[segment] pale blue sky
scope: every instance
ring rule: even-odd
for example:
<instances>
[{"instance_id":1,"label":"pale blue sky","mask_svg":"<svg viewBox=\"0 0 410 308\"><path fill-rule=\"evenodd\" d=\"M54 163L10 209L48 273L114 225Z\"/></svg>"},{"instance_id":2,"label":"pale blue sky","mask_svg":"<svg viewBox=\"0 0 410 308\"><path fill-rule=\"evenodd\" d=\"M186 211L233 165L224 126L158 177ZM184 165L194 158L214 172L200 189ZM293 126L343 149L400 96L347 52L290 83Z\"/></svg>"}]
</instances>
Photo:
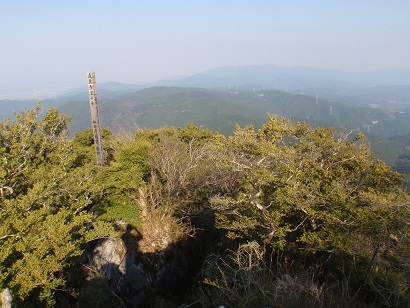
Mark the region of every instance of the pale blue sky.
<instances>
[{"instance_id":1,"label":"pale blue sky","mask_svg":"<svg viewBox=\"0 0 410 308\"><path fill-rule=\"evenodd\" d=\"M272 64L280 66L295 66L299 65L355 71L362 71L401 67L410 68L410 0L293 0L250 0L246 1L236 0L178 0L174 1L122 0L59 0L0 0L0 91L41 89L65 86L75 86L85 83L86 71L96 70L97 82L114 81L135 83L146 82L172 76L189 75L220 66L231 65Z\"/></svg>"}]
</instances>

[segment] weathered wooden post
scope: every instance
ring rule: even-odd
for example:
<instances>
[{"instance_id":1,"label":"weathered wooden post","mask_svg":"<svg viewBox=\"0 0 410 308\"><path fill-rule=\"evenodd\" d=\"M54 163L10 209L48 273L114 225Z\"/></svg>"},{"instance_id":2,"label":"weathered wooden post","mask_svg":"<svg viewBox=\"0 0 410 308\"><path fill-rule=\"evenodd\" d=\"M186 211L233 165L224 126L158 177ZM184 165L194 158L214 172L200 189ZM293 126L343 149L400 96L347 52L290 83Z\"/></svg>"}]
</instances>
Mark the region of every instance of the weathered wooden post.
<instances>
[{"instance_id":1,"label":"weathered wooden post","mask_svg":"<svg viewBox=\"0 0 410 308\"><path fill-rule=\"evenodd\" d=\"M103 154L101 130L99 117L97 97L96 82L95 76L95 72L87 72L88 83L88 87L90 103L91 115L92 124L94 136L94 140L96 155L97 166L103 166L104 164Z\"/></svg>"}]
</instances>

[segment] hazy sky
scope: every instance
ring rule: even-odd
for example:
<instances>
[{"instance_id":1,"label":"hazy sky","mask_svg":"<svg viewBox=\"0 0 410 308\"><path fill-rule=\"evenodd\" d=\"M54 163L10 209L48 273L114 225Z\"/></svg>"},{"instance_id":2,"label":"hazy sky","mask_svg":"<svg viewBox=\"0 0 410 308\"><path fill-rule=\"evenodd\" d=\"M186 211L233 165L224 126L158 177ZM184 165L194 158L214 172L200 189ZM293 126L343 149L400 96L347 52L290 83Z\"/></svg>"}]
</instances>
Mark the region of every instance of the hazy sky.
<instances>
[{"instance_id":1,"label":"hazy sky","mask_svg":"<svg viewBox=\"0 0 410 308\"><path fill-rule=\"evenodd\" d=\"M128 0L60 0L0 0L0 91L39 89L63 86L76 86L86 83L86 71L96 70L97 82L112 81L135 83L145 82L172 76L189 75L220 66L233 65L272 64L280 66L295 66L299 65L355 71L372 70L401 67L410 68L410 0L404 0L279 0L172 0Z\"/></svg>"}]
</instances>

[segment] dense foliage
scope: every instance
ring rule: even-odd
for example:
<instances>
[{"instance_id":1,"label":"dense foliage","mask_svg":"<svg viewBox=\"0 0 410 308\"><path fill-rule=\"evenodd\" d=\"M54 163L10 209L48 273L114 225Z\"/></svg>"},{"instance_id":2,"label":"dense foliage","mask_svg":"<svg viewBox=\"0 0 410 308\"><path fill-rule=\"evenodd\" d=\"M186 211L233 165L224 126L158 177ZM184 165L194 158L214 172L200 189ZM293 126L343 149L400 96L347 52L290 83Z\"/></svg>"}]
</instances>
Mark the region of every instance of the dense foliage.
<instances>
[{"instance_id":1,"label":"dense foliage","mask_svg":"<svg viewBox=\"0 0 410 308\"><path fill-rule=\"evenodd\" d=\"M39 117L41 112L40 104L34 109L19 115L0 124L0 193L0 239L1 243L0 260L0 288L10 287L16 302L20 300L40 302L44 305L53 305L53 292L58 288L64 288L68 273L64 271L74 264L83 251L83 245L92 238L112 233L110 226L102 223L99 228L92 228L92 214L88 209L102 198L102 187L95 182L96 171L92 164L78 164L78 156L73 143L66 138L66 126L69 120L55 109L51 108L40 121Z\"/></svg>"},{"instance_id":2,"label":"dense foliage","mask_svg":"<svg viewBox=\"0 0 410 308\"><path fill-rule=\"evenodd\" d=\"M41 108L37 108L0 123L0 289L10 287L15 301L53 306L58 292L66 293L75 299L81 295L80 284L74 280L75 270L85 262L84 253L87 243L98 237L121 233L121 226L128 222L142 233L138 248L145 253L161 252L170 245L196 237L200 238L202 257L197 283L188 299L206 306L253 307L276 306L325 306L366 305L405 306L409 299L409 198L401 187L402 176L373 156L362 134L338 134L331 128L313 128L309 125L271 116L263 127L256 131L253 126L237 127L233 135L226 137L190 124L183 128L168 128L138 131L135 136L114 136L108 131L104 131L105 166L96 169L91 131L79 132L74 139L67 139L66 127L69 119L53 108L40 118Z\"/></svg>"},{"instance_id":3,"label":"dense foliage","mask_svg":"<svg viewBox=\"0 0 410 308\"><path fill-rule=\"evenodd\" d=\"M224 145L226 163L232 171L227 174L237 173L237 185L235 189L212 197L210 201L217 214L217 226L228 231L226 235L242 244L257 243L261 255L269 252L276 256L275 266L283 267L287 261L292 260L286 270L296 273L315 267L318 281L331 283L332 279L343 281L358 292L364 298L388 305L406 304L408 297L402 291L408 289L409 266L406 256L408 252L408 224L409 220L408 195L402 192L400 185L402 177L372 155L361 134L357 136L342 135L337 138L334 129L312 128L305 124L293 124L287 120L270 117L268 123L255 133L252 127L238 128L233 136L229 137ZM271 299L265 304L274 304Z\"/></svg>"}]
</instances>

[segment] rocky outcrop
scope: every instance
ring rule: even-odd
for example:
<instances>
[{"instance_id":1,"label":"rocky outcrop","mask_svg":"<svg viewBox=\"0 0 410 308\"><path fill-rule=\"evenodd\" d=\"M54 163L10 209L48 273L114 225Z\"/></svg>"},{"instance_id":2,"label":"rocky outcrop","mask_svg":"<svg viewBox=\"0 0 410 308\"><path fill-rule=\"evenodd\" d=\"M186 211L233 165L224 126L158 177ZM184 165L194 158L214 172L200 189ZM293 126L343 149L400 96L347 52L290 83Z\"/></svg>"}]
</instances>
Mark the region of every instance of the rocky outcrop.
<instances>
[{"instance_id":1,"label":"rocky outcrop","mask_svg":"<svg viewBox=\"0 0 410 308\"><path fill-rule=\"evenodd\" d=\"M145 300L146 291L152 284L150 275L145 273L142 265L136 259L136 251L127 251L126 243L120 238L108 238L106 239L102 239L97 242L92 255L92 265L96 271L100 273L109 284L109 286L113 293L127 299L127 306L138 306Z\"/></svg>"},{"instance_id":2,"label":"rocky outcrop","mask_svg":"<svg viewBox=\"0 0 410 308\"><path fill-rule=\"evenodd\" d=\"M201 267L204 256L209 246L213 241L208 232L200 232L198 237L191 237L176 243L169 243L160 249L146 249L140 245L144 241L142 234L129 224L121 226L123 232L121 238L108 238L98 240L90 250L90 262L89 266L90 274L82 289L82 298L79 303L83 306L102 307L114 306L131 307L165 307L160 304L162 300L169 304L170 299L177 306L194 282Z\"/></svg>"},{"instance_id":3,"label":"rocky outcrop","mask_svg":"<svg viewBox=\"0 0 410 308\"><path fill-rule=\"evenodd\" d=\"M127 252L125 244L121 238L108 238L106 239L100 239L97 244L93 252L92 261L94 267L106 277L109 279L118 279L120 276L125 274L125 267L124 260L126 256Z\"/></svg>"},{"instance_id":4,"label":"rocky outcrop","mask_svg":"<svg viewBox=\"0 0 410 308\"><path fill-rule=\"evenodd\" d=\"M8 288L6 288L1 292L0 296L1 306L2 304L1 308L11 308L12 306L12 297Z\"/></svg>"}]
</instances>

